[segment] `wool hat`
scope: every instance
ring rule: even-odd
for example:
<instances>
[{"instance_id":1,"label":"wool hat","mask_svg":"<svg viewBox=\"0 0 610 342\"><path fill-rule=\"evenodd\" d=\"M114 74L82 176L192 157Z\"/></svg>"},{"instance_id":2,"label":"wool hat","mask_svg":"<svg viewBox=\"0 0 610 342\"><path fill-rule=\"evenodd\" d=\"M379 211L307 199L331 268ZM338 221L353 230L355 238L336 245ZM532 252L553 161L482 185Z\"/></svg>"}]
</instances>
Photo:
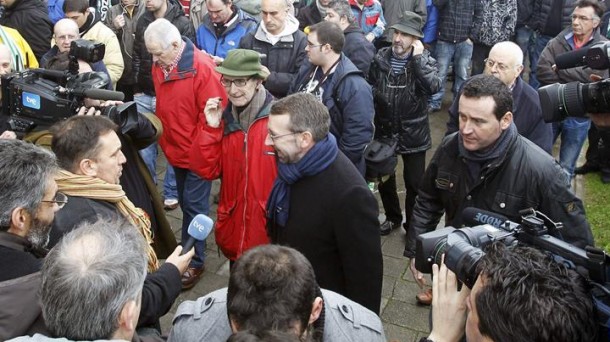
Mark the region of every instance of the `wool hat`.
<instances>
[{"instance_id":1,"label":"wool hat","mask_svg":"<svg viewBox=\"0 0 610 342\"><path fill-rule=\"evenodd\" d=\"M409 11L405 11L402 17L398 23L394 24L391 28L398 31L421 38L425 37L422 31L422 18L417 14L413 12Z\"/></svg>"},{"instance_id":2,"label":"wool hat","mask_svg":"<svg viewBox=\"0 0 610 342\"><path fill-rule=\"evenodd\" d=\"M255 51L247 49L235 49L228 52L227 56L221 64L221 65L215 68L216 71L223 75L234 77L257 76L265 80L269 75L268 73L263 71L261 67L260 58L261 58L259 53Z\"/></svg>"}]
</instances>

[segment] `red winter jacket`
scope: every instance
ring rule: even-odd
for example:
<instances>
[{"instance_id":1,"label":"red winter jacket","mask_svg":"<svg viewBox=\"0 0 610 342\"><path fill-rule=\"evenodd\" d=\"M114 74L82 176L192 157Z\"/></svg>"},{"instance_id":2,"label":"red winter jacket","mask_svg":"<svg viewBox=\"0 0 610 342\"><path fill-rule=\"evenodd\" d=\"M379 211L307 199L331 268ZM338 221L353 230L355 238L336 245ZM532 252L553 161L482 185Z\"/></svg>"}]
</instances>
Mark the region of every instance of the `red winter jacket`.
<instances>
[{"instance_id":1,"label":"red winter jacket","mask_svg":"<svg viewBox=\"0 0 610 342\"><path fill-rule=\"evenodd\" d=\"M273 97L267 92L265 103L246 133L233 118L230 103L223 115L223 119L220 128L212 128L206 125L198 128L199 133L191 149L190 169L203 178L210 180L221 177L220 201L218 206L215 233L216 242L225 256L231 260L235 260L245 251L256 246L269 243L266 228L266 203L277 174L276 160L273 148L265 145L269 106Z\"/></svg>"},{"instance_id":2,"label":"red winter jacket","mask_svg":"<svg viewBox=\"0 0 610 342\"><path fill-rule=\"evenodd\" d=\"M208 99L212 97L222 97L224 106L226 102L226 92L220 82L220 75L214 71L215 64L210 57L196 48L191 41L183 37L186 45L178 64L166 78L160 66L154 65L152 69L152 74L156 95L156 113L163 125L163 133L159 142L169 162L173 166L181 168L188 168L190 161L189 153L197 131L197 127L206 126L205 116L202 111Z\"/></svg>"}]
</instances>

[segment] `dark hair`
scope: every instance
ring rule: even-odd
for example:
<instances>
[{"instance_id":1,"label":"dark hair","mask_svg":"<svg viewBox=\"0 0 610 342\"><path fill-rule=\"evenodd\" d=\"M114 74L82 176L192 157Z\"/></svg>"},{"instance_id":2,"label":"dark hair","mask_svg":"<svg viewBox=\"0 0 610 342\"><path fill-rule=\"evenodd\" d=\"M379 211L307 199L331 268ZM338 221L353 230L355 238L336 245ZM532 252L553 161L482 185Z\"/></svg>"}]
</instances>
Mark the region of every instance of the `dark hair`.
<instances>
[{"instance_id":1,"label":"dark hair","mask_svg":"<svg viewBox=\"0 0 610 342\"><path fill-rule=\"evenodd\" d=\"M73 12L85 13L89 7L89 1L87 0L65 0L63 6L63 11L64 13Z\"/></svg>"},{"instance_id":2,"label":"dark hair","mask_svg":"<svg viewBox=\"0 0 610 342\"><path fill-rule=\"evenodd\" d=\"M69 69L70 60L69 57L69 51L65 51L63 52L59 52L54 56L47 61L46 68L52 70L64 71Z\"/></svg>"},{"instance_id":3,"label":"dark hair","mask_svg":"<svg viewBox=\"0 0 610 342\"><path fill-rule=\"evenodd\" d=\"M57 158L60 167L71 172L75 172L78 168L80 161L84 159L95 159L101 146L99 141L101 136L113 131L117 131L117 125L107 118L100 116L74 116L64 121L58 123L51 127L52 138L51 147Z\"/></svg>"},{"instance_id":4,"label":"dark hair","mask_svg":"<svg viewBox=\"0 0 610 342\"><path fill-rule=\"evenodd\" d=\"M479 266L482 288L474 299L479 319L479 329L482 334L497 342L506 341L595 341L597 329L592 298L587 284L584 278L574 271L554 261L550 255L530 247L518 246L510 248L501 243L495 243L489 246Z\"/></svg>"},{"instance_id":5,"label":"dark hair","mask_svg":"<svg viewBox=\"0 0 610 342\"><path fill-rule=\"evenodd\" d=\"M227 308L229 317L238 325L240 330L248 330L255 334L270 330L291 331L295 328L295 323L300 323L300 335L304 332L308 324L317 291L317 285L312 267L308 260L299 252L291 248L275 245L264 245L252 249L246 252L235 262L230 276L227 295Z\"/></svg>"},{"instance_id":6,"label":"dark hair","mask_svg":"<svg viewBox=\"0 0 610 342\"><path fill-rule=\"evenodd\" d=\"M31 214L35 213L43 198L49 181L54 178L57 167L55 156L45 149L23 141L14 139L0 139L0 190L0 231L7 231L11 224L11 216L14 209L21 207Z\"/></svg>"},{"instance_id":7,"label":"dark hair","mask_svg":"<svg viewBox=\"0 0 610 342\"><path fill-rule=\"evenodd\" d=\"M227 342L309 342L313 340L309 336L301 337L295 335L294 332L287 332L275 330L265 331L257 333L253 333L250 331L240 331L232 334L227 340Z\"/></svg>"},{"instance_id":8,"label":"dark hair","mask_svg":"<svg viewBox=\"0 0 610 342\"><path fill-rule=\"evenodd\" d=\"M477 98L492 97L495 103L494 114L499 121L507 112L512 112L513 108L513 100L511 91L503 82L494 76L481 74L471 77L464 85L461 95L468 98Z\"/></svg>"},{"instance_id":9,"label":"dark hair","mask_svg":"<svg viewBox=\"0 0 610 342\"><path fill-rule=\"evenodd\" d=\"M347 20L349 24L351 24L355 22L355 17L348 2L343 0L333 0L328 4L328 8L329 8L335 11L339 16L340 17L346 17Z\"/></svg>"},{"instance_id":10,"label":"dark hair","mask_svg":"<svg viewBox=\"0 0 610 342\"><path fill-rule=\"evenodd\" d=\"M269 115L278 115L287 114L290 118L291 132L303 132L307 131L311 132L314 141L317 142L322 140L328 135L330 127L330 115L327 108L311 94L307 93L297 93L276 101L272 104Z\"/></svg>"},{"instance_id":11,"label":"dark hair","mask_svg":"<svg viewBox=\"0 0 610 342\"><path fill-rule=\"evenodd\" d=\"M336 23L327 21L323 21L316 24L309 26L309 32L311 33L316 32L319 44L329 44L331 48L335 53L340 54L343 48L345 40L344 34L342 30Z\"/></svg>"},{"instance_id":12,"label":"dark hair","mask_svg":"<svg viewBox=\"0 0 610 342\"><path fill-rule=\"evenodd\" d=\"M606 7L604 3L600 1L594 0L578 0L575 4L575 8L580 8L591 7L594 9L595 13L598 18L598 20L602 18L604 14Z\"/></svg>"}]
</instances>

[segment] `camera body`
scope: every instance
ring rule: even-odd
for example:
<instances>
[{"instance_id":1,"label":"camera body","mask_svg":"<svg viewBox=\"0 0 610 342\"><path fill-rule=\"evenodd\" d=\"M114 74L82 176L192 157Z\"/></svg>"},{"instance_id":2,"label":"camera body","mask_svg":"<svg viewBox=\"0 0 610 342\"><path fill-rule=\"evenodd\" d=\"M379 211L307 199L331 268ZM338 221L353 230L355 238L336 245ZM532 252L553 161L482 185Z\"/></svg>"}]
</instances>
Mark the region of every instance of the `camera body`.
<instances>
[{"instance_id":1,"label":"camera body","mask_svg":"<svg viewBox=\"0 0 610 342\"><path fill-rule=\"evenodd\" d=\"M2 76L2 114L10 116L9 123L13 131L24 133L34 130L46 129L55 123L76 114L79 107L81 107L87 91L93 89L104 89L110 81L106 74L97 72L78 74L78 60L81 59L89 63L99 62L103 58L105 51L105 45L82 39L72 41L69 56L70 62L69 71L55 71L43 69L30 69Z\"/></svg>"},{"instance_id":2,"label":"camera body","mask_svg":"<svg viewBox=\"0 0 610 342\"><path fill-rule=\"evenodd\" d=\"M561 121L569 116L576 117L585 117L587 113L601 113L610 112L610 79L605 79L597 82L589 83L572 82L564 84L557 83L545 86L538 89L543 116L545 122L552 122ZM556 59L556 65L558 69L569 68L583 66L597 70L606 70L610 69L610 42L605 41L594 44L584 51L569 52L559 55ZM564 56L569 56L566 58L560 58ZM561 64L560 61L566 61Z\"/></svg>"}]
</instances>

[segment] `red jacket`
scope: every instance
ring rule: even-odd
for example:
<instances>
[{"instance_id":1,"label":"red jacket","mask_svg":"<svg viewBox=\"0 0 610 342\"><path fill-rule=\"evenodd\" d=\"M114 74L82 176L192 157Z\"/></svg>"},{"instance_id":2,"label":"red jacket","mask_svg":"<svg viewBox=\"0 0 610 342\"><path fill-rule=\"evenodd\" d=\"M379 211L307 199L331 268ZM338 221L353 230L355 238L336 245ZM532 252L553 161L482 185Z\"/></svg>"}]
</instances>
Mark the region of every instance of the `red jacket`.
<instances>
[{"instance_id":1,"label":"red jacket","mask_svg":"<svg viewBox=\"0 0 610 342\"><path fill-rule=\"evenodd\" d=\"M163 125L163 133L159 142L170 164L175 167L188 168L190 162L189 153L197 131L197 127L206 126L205 116L202 111L208 99L212 97L221 97L226 106L226 92L220 82L220 76L214 69L215 65L210 57L196 48L190 40L183 38L186 44L178 64L166 78L160 66L154 65L152 69L152 74L156 95L156 113Z\"/></svg>"},{"instance_id":2,"label":"red jacket","mask_svg":"<svg viewBox=\"0 0 610 342\"><path fill-rule=\"evenodd\" d=\"M245 251L256 246L269 243L266 228L266 203L277 174L276 160L273 148L264 144L267 133L268 111L272 97L268 92L265 104L248 130L244 132L231 113L231 104L224 112L220 128L212 128L206 125L198 128L199 134L192 147L190 169L203 178L210 180L221 177L220 201L218 206L215 233L216 242L225 256L231 260L235 260Z\"/></svg>"}]
</instances>

